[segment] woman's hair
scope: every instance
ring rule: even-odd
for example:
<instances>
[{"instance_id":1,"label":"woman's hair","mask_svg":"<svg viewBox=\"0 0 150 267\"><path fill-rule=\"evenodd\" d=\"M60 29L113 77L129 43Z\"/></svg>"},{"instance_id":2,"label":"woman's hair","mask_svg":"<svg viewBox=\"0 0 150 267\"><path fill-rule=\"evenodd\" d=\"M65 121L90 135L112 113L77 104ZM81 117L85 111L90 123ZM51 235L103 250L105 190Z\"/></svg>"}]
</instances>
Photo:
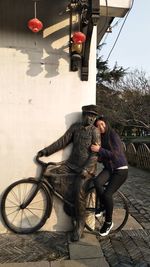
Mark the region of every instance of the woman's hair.
<instances>
[{"instance_id":1,"label":"woman's hair","mask_svg":"<svg viewBox=\"0 0 150 267\"><path fill-rule=\"evenodd\" d=\"M105 148L111 150L114 154L114 156L119 157L117 156L121 153L120 152L121 147L119 145L118 147L119 151L114 150L113 143L111 141L110 134L113 134L113 132L115 133L114 129L112 129L108 120L104 115L101 115L97 117L95 122L95 126L97 126L97 122L100 121L104 121L106 125L106 129L105 133L101 134L101 138L102 144L104 147ZM120 139L117 133L116 134L117 135L116 138L118 139L118 143Z\"/></svg>"},{"instance_id":2,"label":"woman's hair","mask_svg":"<svg viewBox=\"0 0 150 267\"><path fill-rule=\"evenodd\" d=\"M95 124L96 128L97 126L97 122L100 121L104 121L106 125L106 130L104 134L101 134L101 138L102 136L104 146L105 146L110 149L110 145L109 142L110 138L109 137L111 128L109 123L107 119L104 115L101 115L97 117L94 124Z\"/></svg>"},{"instance_id":3,"label":"woman's hair","mask_svg":"<svg viewBox=\"0 0 150 267\"><path fill-rule=\"evenodd\" d=\"M99 117L98 115L95 121L94 125L97 126L97 122L100 120L105 122L106 126L106 132L107 130L108 132L111 127L109 122L107 118L108 117L103 116L105 115L100 115Z\"/></svg>"}]
</instances>

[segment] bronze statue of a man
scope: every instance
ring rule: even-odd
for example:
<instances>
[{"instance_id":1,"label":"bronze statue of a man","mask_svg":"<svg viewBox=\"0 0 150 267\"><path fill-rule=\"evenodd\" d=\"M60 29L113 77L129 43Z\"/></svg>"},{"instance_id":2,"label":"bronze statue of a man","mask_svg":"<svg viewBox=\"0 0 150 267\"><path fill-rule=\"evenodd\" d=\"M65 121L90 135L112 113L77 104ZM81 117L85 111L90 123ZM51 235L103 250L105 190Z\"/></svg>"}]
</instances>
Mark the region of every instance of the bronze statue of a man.
<instances>
[{"instance_id":1,"label":"bronze statue of a man","mask_svg":"<svg viewBox=\"0 0 150 267\"><path fill-rule=\"evenodd\" d=\"M90 149L91 144L100 143L100 134L98 129L94 125L95 120L98 113L98 107L95 105L88 105L82 107L82 122L78 122L71 125L64 135L55 142L43 149L38 152L39 157L52 155L54 153L64 148L71 143L73 144L72 150L68 159L63 162L60 166L52 171L57 175L66 175L66 178L73 174L73 185L71 191L69 188L67 196L75 205L74 211L70 211L66 204L64 208L67 214L73 217L73 221L75 222L73 232L71 237L72 241L77 241L81 236L84 228L85 222L85 187L87 180L91 178L95 175L97 162L97 153L93 153ZM49 178L53 179L51 175L52 174L51 170L47 169L44 175Z\"/></svg>"}]
</instances>

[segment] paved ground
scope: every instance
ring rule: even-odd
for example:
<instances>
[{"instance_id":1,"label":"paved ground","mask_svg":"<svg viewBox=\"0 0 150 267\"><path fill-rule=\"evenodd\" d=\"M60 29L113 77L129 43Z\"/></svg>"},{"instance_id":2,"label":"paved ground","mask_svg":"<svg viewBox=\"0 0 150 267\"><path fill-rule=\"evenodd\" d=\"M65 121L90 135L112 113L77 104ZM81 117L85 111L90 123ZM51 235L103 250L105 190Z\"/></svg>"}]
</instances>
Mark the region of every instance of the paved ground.
<instances>
[{"instance_id":1,"label":"paved ground","mask_svg":"<svg viewBox=\"0 0 150 267\"><path fill-rule=\"evenodd\" d=\"M41 267L101 267L128 267L132 266L137 267L146 267L150 266L150 188L150 173L131 167L130 168L128 181L123 185L121 189L124 193L129 201L132 226L135 226L130 228L130 221L122 231L115 235L105 239L99 238L97 239L95 236L87 234L84 239L77 243L70 243L66 233L39 232L32 235L26 235L20 236L12 234L4 234L0 235L0 267Z\"/></svg>"}]
</instances>

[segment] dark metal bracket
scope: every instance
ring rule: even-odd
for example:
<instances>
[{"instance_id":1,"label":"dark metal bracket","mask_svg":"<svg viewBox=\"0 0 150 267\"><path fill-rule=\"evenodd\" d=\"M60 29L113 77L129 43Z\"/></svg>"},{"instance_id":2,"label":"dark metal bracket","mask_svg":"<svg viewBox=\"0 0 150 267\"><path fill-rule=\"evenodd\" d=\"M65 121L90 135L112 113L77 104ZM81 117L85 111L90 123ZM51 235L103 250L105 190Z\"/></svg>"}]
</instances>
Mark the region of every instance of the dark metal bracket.
<instances>
[{"instance_id":1,"label":"dark metal bracket","mask_svg":"<svg viewBox=\"0 0 150 267\"><path fill-rule=\"evenodd\" d=\"M70 65L71 71L77 71L80 67L81 71L81 79L82 81L86 81L88 80L89 68L89 62L90 48L93 29L93 27L97 25L100 15L99 4L99 0L72 0L70 4L70 49L71 63ZM72 43L71 37L73 32L72 17L76 12L79 16L78 27L82 33L83 32L86 36L86 41L83 45L82 52L80 53L72 53L71 49Z\"/></svg>"}]
</instances>

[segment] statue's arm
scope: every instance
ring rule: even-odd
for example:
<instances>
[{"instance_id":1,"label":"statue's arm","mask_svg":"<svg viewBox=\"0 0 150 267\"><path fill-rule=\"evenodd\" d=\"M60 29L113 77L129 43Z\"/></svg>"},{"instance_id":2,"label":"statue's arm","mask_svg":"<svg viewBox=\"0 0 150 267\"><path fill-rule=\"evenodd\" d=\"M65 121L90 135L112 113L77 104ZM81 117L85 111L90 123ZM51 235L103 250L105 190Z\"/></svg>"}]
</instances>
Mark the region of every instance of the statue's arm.
<instances>
[{"instance_id":1,"label":"statue's arm","mask_svg":"<svg viewBox=\"0 0 150 267\"><path fill-rule=\"evenodd\" d=\"M94 175L96 171L96 167L98 158L98 153L93 152L91 151L89 155L89 157L83 169L83 176L85 172L85 176L87 171L88 174ZM92 144L97 144L95 143L100 144L101 142L101 138L100 133L98 129L98 128L95 127L93 131L92 142Z\"/></svg>"},{"instance_id":2,"label":"statue's arm","mask_svg":"<svg viewBox=\"0 0 150 267\"><path fill-rule=\"evenodd\" d=\"M48 156L51 155L56 152L60 150L65 148L66 146L72 142L75 128L75 124L73 124L65 133L65 134L56 141L50 145L46 147L40 151L38 152L40 153L44 155L44 156Z\"/></svg>"}]
</instances>

